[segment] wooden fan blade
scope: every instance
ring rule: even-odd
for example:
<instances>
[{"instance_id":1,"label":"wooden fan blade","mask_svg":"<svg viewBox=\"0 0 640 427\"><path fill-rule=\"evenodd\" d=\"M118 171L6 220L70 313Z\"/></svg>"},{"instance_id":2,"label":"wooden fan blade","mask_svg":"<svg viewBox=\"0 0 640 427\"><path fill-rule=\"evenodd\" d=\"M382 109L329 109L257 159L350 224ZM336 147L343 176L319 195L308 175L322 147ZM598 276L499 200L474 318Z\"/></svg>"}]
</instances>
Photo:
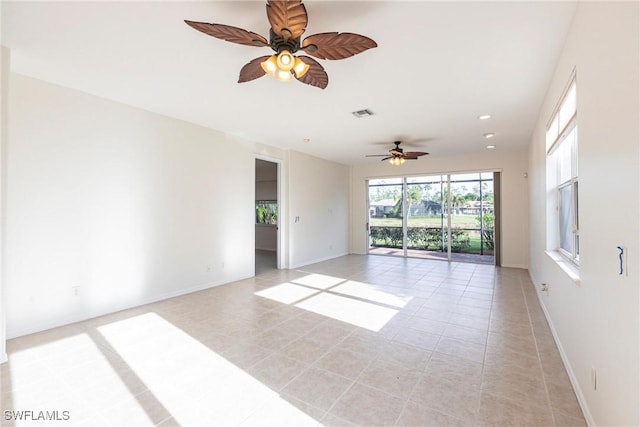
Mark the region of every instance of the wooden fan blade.
<instances>
[{"instance_id":1,"label":"wooden fan blade","mask_svg":"<svg viewBox=\"0 0 640 427\"><path fill-rule=\"evenodd\" d=\"M286 39L290 38L295 39L301 36L307 28L308 18L306 9L300 0L285 1L281 0L268 0L266 8L268 19L274 32L278 35ZM283 30L286 30L283 34Z\"/></svg>"},{"instance_id":2,"label":"wooden fan blade","mask_svg":"<svg viewBox=\"0 0 640 427\"><path fill-rule=\"evenodd\" d=\"M270 56L269 55L260 57L254 59L242 67L240 71L239 76L238 83L247 82L261 77L266 74L264 70L261 66L261 63L268 59Z\"/></svg>"},{"instance_id":3,"label":"wooden fan blade","mask_svg":"<svg viewBox=\"0 0 640 427\"><path fill-rule=\"evenodd\" d=\"M381 160L381 161L385 161L393 158L393 156L388 156L382 159Z\"/></svg>"},{"instance_id":4,"label":"wooden fan blade","mask_svg":"<svg viewBox=\"0 0 640 427\"><path fill-rule=\"evenodd\" d=\"M416 158L424 155L428 155L430 153L424 152L405 152L405 157L414 157Z\"/></svg>"},{"instance_id":5,"label":"wooden fan blade","mask_svg":"<svg viewBox=\"0 0 640 427\"><path fill-rule=\"evenodd\" d=\"M308 54L321 59L337 60L353 56L369 49L377 47L376 42L368 37L352 33L326 32L312 35L304 39L301 48L305 50Z\"/></svg>"},{"instance_id":6,"label":"wooden fan blade","mask_svg":"<svg viewBox=\"0 0 640 427\"><path fill-rule=\"evenodd\" d=\"M236 27L220 24L197 22L185 20L186 24L199 31L208 35L227 41L234 43L251 46L256 46L260 47L269 45L268 41L261 35Z\"/></svg>"},{"instance_id":7,"label":"wooden fan blade","mask_svg":"<svg viewBox=\"0 0 640 427\"><path fill-rule=\"evenodd\" d=\"M312 58L307 56L299 56L297 57L308 65L309 65L309 70L301 78L294 74L295 78L301 82L307 84L318 87L322 89L326 88L328 84L328 76L323 67L316 61Z\"/></svg>"},{"instance_id":8,"label":"wooden fan blade","mask_svg":"<svg viewBox=\"0 0 640 427\"><path fill-rule=\"evenodd\" d=\"M388 154L383 154L385 155L365 155L365 157L388 157Z\"/></svg>"},{"instance_id":9,"label":"wooden fan blade","mask_svg":"<svg viewBox=\"0 0 640 427\"><path fill-rule=\"evenodd\" d=\"M414 139L404 142L407 145L413 145L411 146L421 145L425 143L431 142L435 140L437 138L420 138L418 139Z\"/></svg>"}]
</instances>

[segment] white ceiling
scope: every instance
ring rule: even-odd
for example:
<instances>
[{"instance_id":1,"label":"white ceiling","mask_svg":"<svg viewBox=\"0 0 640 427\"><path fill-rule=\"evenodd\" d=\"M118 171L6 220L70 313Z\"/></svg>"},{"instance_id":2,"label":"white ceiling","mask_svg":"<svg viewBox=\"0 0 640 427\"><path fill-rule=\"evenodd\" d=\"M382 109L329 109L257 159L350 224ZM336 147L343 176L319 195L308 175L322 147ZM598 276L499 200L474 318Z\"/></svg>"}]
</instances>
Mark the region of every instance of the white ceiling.
<instances>
[{"instance_id":1,"label":"white ceiling","mask_svg":"<svg viewBox=\"0 0 640 427\"><path fill-rule=\"evenodd\" d=\"M435 157L486 150L485 132L495 132L497 150L526 148L549 81L575 9L575 1L485 2L313 1L305 1L310 21L304 36L326 31L355 32L375 39L379 47L341 61L320 61L329 75L329 86L323 90L296 82L281 83L267 76L244 84L236 84L240 68L255 57L269 54L270 50L233 44L201 34L184 24L184 19L233 25L268 36L269 27L263 1L104 2L79 1L65 2L2 2L2 44L11 49L13 71L229 133L245 139L300 151L347 164L376 163L379 159L365 158L364 154L384 154L396 139L424 141L409 148L425 150ZM376 115L359 119L349 113L368 107ZM476 119L480 114L494 115L488 122Z\"/></svg>"}]
</instances>

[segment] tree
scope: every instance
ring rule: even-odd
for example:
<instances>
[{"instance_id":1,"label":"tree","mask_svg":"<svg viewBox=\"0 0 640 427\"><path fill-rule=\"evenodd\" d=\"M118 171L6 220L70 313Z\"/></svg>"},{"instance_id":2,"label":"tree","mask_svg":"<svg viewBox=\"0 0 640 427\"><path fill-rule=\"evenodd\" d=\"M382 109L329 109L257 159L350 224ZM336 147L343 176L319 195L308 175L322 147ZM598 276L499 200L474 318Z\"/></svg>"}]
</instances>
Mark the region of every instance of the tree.
<instances>
[{"instance_id":1,"label":"tree","mask_svg":"<svg viewBox=\"0 0 640 427\"><path fill-rule=\"evenodd\" d=\"M423 200L423 196L424 190L421 185L408 185L407 188L407 198L406 202L407 210L410 214L411 205L415 203L419 203Z\"/></svg>"},{"instance_id":2,"label":"tree","mask_svg":"<svg viewBox=\"0 0 640 427\"><path fill-rule=\"evenodd\" d=\"M493 204L494 200L494 194L493 192L489 192L487 193L483 193L483 202L487 202Z\"/></svg>"},{"instance_id":3,"label":"tree","mask_svg":"<svg viewBox=\"0 0 640 427\"><path fill-rule=\"evenodd\" d=\"M406 193L406 209L408 213L412 204L421 202L423 198L424 189L422 185L408 185ZM390 216L396 218L401 218L403 213L402 208L402 197L400 196L393 207L390 212Z\"/></svg>"},{"instance_id":4,"label":"tree","mask_svg":"<svg viewBox=\"0 0 640 427\"><path fill-rule=\"evenodd\" d=\"M395 185L389 185L385 186L378 186L369 188L369 194L370 200L375 201L379 201L387 199L395 199L400 194L399 186Z\"/></svg>"},{"instance_id":5,"label":"tree","mask_svg":"<svg viewBox=\"0 0 640 427\"><path fill-rule=\"evenodd\" d=\"M460 194L453 194L451 198L452 205L453 209L454 212L458 211L459 214L459 208L464 205L466 201L465 197Z\"/></svg>"},{"instance_id":6,"label":"tree","mask_svg":"<svg viewBox=\"0 0 640 427\"><path fill-rule=\"evenodd\" d=\"M493 212L486 212L481 215L476 215L476 220L478 227L482 227L482 241L483 245L489 249L494 249L494 225L495 217Z\"/></svg>"},{"instance_id":7,"label":"tree","mask_svg":"<svg viewBox=\"0 0 640 427\"><path fill-rule=\"evenodd\" d=\"M394 218L402 218L402 198L398 198L395 204L391 209L389 213L389 217Z\"/></svg>"}]
</instances>

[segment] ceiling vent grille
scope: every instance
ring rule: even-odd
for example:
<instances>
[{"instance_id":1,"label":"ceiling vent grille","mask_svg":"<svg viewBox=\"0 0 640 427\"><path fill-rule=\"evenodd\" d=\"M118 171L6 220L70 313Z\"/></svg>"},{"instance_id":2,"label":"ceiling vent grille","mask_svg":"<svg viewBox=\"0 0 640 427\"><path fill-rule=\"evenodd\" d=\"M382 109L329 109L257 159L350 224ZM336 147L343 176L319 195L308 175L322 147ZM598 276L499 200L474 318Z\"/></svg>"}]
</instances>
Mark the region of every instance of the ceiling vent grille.
<instances>
[{"instance_id":1,"label":"ceiling vent grille","mask_svg":"<svg viewBox=\"0 0 640 427\"><path fill-rule=\"evenodd\" d=\"M352 112L353 115L358 118L362 118L364 117L371 116L374 114L371 110L367 109L363 109L361 110L360 110Z\"/></svg>"}]
</instances>

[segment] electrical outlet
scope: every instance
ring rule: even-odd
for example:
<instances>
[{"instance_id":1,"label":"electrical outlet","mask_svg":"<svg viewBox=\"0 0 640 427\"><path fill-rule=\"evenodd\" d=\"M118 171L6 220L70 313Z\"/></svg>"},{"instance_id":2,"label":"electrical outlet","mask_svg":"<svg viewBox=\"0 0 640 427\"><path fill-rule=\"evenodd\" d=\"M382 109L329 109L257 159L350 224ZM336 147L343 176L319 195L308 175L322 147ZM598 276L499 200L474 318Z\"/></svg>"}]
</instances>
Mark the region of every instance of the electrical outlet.
<instances>
[{"instance_id":1,"label":"electrical outlet","mask_svg":"<svg viewBox=\"0 0 640 427\"><path fill-rule=\"evenodd\" d=\"M79 294L80 288L79 284L78 286L73 286L71 287L73 295L76 296L80 295Z\"/></svg>"}]
</instances>

